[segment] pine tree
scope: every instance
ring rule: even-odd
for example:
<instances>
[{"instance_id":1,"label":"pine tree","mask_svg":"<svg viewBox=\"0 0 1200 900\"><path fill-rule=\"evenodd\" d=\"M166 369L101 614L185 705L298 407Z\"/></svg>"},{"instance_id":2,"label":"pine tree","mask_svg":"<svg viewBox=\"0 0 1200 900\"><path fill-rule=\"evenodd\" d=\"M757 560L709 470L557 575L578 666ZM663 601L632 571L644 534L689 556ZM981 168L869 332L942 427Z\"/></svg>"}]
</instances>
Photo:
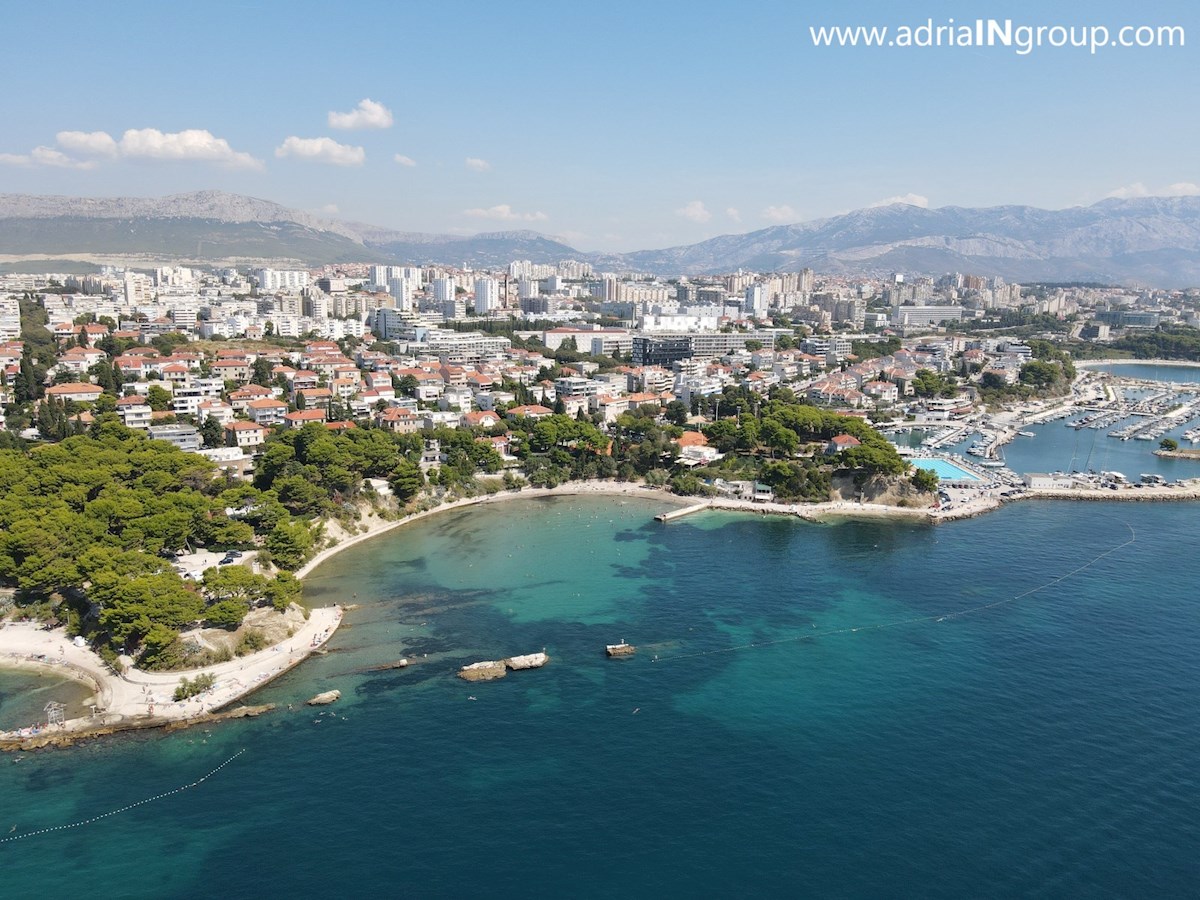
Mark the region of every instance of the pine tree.
<instances>
[{"instance_id":1,"label":"pine tree","mask_svg":"<svg viewBox=\"0 0 1200 900\"><path fill-rule=\"evenodd\" d=\"M21 361L18 374L14 386L14 396L17 403L22 404L31 403L37 399L37 384L32 364L26 355Z\"/></svg>"},{"instance_id":2,"label":"pine tree","mask_svg":"<svg viewBox=\"0 0 1200 900\"><path fill-rule=\"evenodd\" d=\"M224 429L214 417L207 416L199 429L206 448L216 448L224 445Z\"/></svg>"}]
</instances>

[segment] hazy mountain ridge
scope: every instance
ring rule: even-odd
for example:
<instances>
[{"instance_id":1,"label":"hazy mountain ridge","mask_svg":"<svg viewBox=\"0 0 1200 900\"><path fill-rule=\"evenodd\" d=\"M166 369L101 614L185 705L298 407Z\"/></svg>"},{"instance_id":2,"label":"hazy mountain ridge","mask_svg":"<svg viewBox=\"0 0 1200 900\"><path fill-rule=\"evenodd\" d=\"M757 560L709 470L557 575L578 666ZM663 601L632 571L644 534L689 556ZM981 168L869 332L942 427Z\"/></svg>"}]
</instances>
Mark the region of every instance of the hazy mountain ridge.
<instances>
[{"instance_id":1,"label":"hazy mountain ridge","mask_svg":"<svg viewBox=\"0 0 1200 900\"><path fill-rule=\"evenodd\" d=\"M979 208L946 207L931 209L896 204L795 225L777 226L743 235L726 235L692 245L606 257L603 261L643 271L676 272L719 272L738 268L792 270L806 266L822 271L851 274L895 270L934 273L953 270L1018 279L1057 280L1092 278L1177 286L1200 284L1200 197L1105 200L1091 206L1054 211L1022 206Z\"/></svg>"},{"instance_id":2,"label":"hazy mountain ridge","mask_svg":"<svg viewBox=\"0 0 1200 900\"><path fill-rule=\"evenodd\" d=\"M67 217L81 219L194 219L233 224L290 222L316 231L330 232L362 244L362 236L345 223L285 207L274 202L220 191L210 190L171 195L159 198L104 197L78 197L0 194L0 219Z\"/></svg>"},{"instance_id":3,"label":"hazy mountain ridge","mask_svg":"<svg viewBox=\"0 0 1200 900\"><path fill-rule=\"evenodd\" d=\"M518 257L548 264L572 256L586 256L573 248L538 233L524 230L462 235L405 232L364 223L336 221L260 199L218 191L202 191L157 198L94 198L0 194L0 256L64 255L153 256L169 261L193 261L261 258L268 261L314 264L371 261L422 264L501 266Z\"/></svg>"},{"instance_id":4,"label":"hazy mountain ridge","mask_svg":"<svg viewBox=\"0 0 1200 900\"><path fill-rule=\"evenodd\" d=\"M794 271L804 267L835 274L885 274L892 271L937 274L954 270L1017 280L1098 280L1172 287L1200 285L1200 197L1110 199L1085 207L1051 210L1025 206L923 208L898 204L740 234L723 235L691 245L619 254L585 253L538 232L523 230L464 235L406 232L362 223L331 220L268 201L217 191L203 191L158 198L86 198L0 194L0 255L153 254L166 260L197 261L236 258L288 259L313 264L363 261L484 267L501 266L516 258L551 264L567 257L591 262L601 271L639 271L666 275L722 273L737 270Z\"/></svg>"}]
</instances>

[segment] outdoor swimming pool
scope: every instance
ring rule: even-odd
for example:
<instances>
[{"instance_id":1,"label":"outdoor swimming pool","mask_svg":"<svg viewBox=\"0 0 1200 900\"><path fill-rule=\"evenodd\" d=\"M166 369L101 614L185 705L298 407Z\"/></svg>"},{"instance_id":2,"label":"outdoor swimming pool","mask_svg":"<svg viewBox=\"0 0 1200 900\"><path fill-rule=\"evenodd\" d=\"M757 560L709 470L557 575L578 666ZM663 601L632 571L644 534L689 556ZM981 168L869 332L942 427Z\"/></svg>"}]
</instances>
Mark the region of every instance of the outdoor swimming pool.
<instances>
[{"instance_id":1,"label":"outdoor swimming pool","mask_svg":"<svg viewBox=\"0 0 1200 900\"><path fill-rule=\"evenodd\" d=\"M936 458L911 458L911 463L915 466L927 470L933 471L941 481L950 482L978 482L982 480L976 475L947 460Z\"/></svg>"}]
</instances>

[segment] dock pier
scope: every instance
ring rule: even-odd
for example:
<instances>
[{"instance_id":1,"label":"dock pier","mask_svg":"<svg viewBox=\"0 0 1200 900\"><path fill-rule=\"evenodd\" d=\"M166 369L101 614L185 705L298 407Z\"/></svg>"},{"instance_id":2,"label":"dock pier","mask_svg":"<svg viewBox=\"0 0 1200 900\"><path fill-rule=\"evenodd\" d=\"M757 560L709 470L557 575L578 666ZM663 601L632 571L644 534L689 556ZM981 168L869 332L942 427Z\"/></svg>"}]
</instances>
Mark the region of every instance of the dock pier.
<instances>
[{"instance_id":1,"label":"dock pier","mask_svg":"<svg viewBox=\"0 0 1200 900\"><path fill-rule=\"evenodd\" d=\"M696 512L702 511L709 508L709 504L706 502L662 513L655 516L655 520L659 522L668 522Z\"/></svg>"}]
</instances>

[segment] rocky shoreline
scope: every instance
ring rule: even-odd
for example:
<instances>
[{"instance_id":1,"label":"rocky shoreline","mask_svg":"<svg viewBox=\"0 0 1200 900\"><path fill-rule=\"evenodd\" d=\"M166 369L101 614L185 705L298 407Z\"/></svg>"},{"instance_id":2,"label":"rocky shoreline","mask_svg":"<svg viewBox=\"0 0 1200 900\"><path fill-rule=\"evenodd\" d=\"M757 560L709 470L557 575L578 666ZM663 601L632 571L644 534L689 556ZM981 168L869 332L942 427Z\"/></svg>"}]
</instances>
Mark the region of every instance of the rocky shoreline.
<instances>
[{"instance_id":1,"label":"rocky shoreline","mask_svg":"<svg viewBox=\"0 0 1200 900\"><path fill-rule=\"evenodd\" d=\"M23 752L43 749L69 747L81 741L116 734L134 731L160 728L170 732L188 729L197 725L204 725L237 719L258 717L275 709L274 703L256 706L243 706L219 712L204 713L182 719L149 716L144 718L93 726L85 730L62 730L47 728L37 735L18 738L0 737L0 752Z\"/></svg>"}]
</instances>

